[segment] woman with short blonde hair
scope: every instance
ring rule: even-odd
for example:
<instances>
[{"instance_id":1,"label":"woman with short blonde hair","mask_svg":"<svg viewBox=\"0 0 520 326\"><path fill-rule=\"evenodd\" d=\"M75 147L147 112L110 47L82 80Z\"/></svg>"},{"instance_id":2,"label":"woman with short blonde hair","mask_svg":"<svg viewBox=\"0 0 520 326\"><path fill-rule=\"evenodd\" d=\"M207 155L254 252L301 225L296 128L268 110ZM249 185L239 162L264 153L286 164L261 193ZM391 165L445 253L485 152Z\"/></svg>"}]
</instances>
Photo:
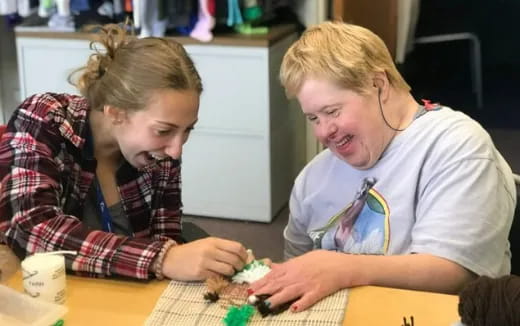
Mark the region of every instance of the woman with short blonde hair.
<instances>
[{"instance_id":1,"label":"woman with short blonde hair","mask_svg":"<svg viewBox=\"0 0 520 326\"><path fill-rule=\"evenodd\" d=\"M284 232L286 262L273 265L271 272L251 286L250 293L271 295L268 300L272 308L291 301L291 311L299 312L306 309L322 298L340 289L366 285L373 285L449 293L456 293L477 275L500 276L510 273L511 255L507 239L517 198L511 170L493 144L489 135L479 124L466 115L436 103L417 103L410 93L410 88L396 69L382 39L363 27L337 22L326 22L309 28L290 48L283 59L280 76L288 94L296 97L317 138L326 148L303 169L295 181L290 200L290 218Z\"/></svg>"}]
</instances>

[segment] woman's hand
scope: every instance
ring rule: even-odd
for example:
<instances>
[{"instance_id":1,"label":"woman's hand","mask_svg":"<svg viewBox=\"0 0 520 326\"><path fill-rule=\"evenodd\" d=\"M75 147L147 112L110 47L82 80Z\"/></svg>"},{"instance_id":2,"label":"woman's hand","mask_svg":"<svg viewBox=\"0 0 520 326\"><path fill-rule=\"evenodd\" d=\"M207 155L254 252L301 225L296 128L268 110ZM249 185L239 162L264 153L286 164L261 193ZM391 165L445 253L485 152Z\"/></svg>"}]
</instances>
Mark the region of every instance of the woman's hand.
<instances>
[{"instance_id":1,"label":"woman's hand","mask_svg":"<svg viewBox=\"0 0 520 326\"><path fill-rule=\"evenodd\" d=\"M456 294L464 285L475 277L473 273L456 263L447 259L427 254L389 255L355 255L322 250L314 250L290 260L282 264L273 264L271 272L262 279L250 285L253 294L271 294L268 300L272 307L295 300L291 305L291 311L298 312L306 309L321 299L341 289L364 285L372 285L426 291Z\"/></svg>"},{"instance_id":2,"label":"woman's hand","mask_svg":"<svg viewBox=\"0 0 520 326\"><path fill-rule=\"evenodd\" d=\"M171 279L185 281L204 280L210 277L219 275L230 276L234 274L237 270L242 270L248 258L247 250L238 242L212 237L203 239L172 247L167 252L162 267L163 275Z\"/></svg>"},{"instance_id":3,"label":"woman's hand","mask_svg":"<svg viewBox=\"0 0 520 326\"><path fill-rule=\"evenodd\" d=\"M250 289L255 294L269 294L273 295L268 299L271 307L277 306L286 302L296 300L289 309L294 312L303 311L314 304L321 299L343 288L346 280L350 276L344 272L349 269L345 264L345 260L348 259L348 255L340 253L322 250L315 250L280 264L273 263L271 272L261 279L251 284Z\"/></svg>"}]
</instances>

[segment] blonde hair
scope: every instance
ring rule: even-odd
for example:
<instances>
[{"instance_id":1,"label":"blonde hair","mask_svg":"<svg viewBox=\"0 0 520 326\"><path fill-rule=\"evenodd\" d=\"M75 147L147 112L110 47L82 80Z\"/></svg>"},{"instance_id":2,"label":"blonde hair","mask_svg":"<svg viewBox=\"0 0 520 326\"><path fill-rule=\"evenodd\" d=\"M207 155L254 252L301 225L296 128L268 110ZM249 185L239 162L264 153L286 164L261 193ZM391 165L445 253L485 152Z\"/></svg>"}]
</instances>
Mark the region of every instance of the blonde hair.
<instances>
[{"instance_id":1,"label":"blonde hair","mask_svg":"<svg viewBox=\"0 0 520 326\"><path fill-rule=\"evenodd\" d=\"M125 27L114 24L100 26L95 40L91 42L90 48L96 52L90 56L86 65L73 72L68 79L88 101L92 109L102 110L104 105L110 105L127 110L139 110L145 107L151 95L152 91L161 89L194 90L200 94L202 90L202 84L201 79L192 61L181 44L173 40L161 38L147 38L139 39L127 33ZM79 75L75 81L72 80Z\"/></svg>"},{"instance_id":2,"label":"blonde hair","mask_svg":"<svg viewBox=\"0 0 520 326\"><path fill-rule=\"evenodd\" d=\"M358 26L341 22L334 22L328 21L311 27L304 32L300 39L293 44L284 56L281 67L280 74L281 83L285 87L287 95L291 97L297 94L306 78L313 77L326 78L340 86L357 92L361 94L366 94L368 89L372 85L371 81L372 73L381 72L385 73L390 83L393 87L410 92L410 87L397 70L389 52L383 41L376 35L368 29Z\"/></svg>"}]
</instances>

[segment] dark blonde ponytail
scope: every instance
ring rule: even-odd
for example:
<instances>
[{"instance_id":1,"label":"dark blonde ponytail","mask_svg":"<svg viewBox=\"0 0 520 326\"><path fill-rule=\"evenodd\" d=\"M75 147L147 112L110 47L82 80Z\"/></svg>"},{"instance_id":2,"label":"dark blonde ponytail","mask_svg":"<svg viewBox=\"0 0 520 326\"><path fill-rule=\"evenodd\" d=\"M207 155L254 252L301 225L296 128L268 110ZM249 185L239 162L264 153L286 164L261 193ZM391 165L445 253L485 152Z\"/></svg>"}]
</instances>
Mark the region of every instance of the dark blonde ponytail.
<instances>
[{"instance_id":1,"label":"dark blonde ponytail","mask_svg":"<svg viewBox=\"0 0 520 326\"><path fill-rule=\"evenodd\" d=\"M100 110L106 105L110 105L127 110L139 110L145 107L152 91L161 89L194 90L200 94L202 90L202 85L200 77L192 61L181 44L171 39L159 38L148 38L138 39L134 35L128 34L123 26L113 24L97 27L99 29L90 45L90 49L94 51L90 56L86 65L73 72L69 77L69 82L74 85L87 100L93 109Z\"/></svg>"}]
</instances>

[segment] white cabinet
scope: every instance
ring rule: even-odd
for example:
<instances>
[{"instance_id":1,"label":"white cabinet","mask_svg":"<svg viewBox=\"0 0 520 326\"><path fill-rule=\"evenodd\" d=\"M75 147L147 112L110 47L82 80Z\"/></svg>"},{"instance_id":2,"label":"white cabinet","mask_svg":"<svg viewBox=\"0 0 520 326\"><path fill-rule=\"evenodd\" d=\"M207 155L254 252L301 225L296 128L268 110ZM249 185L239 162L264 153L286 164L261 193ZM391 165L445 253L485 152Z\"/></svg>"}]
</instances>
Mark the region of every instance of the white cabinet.
<instances>
[{"instance_id":1,"label":"white cabinet","mask_svg":"<svg viewBox=\"0 0 520 326\"><path fill-rule=\"evenodd\" d=\"M182 180L184 210L186 214L269 222L287 202L294 177L300 167L297 162L305 160L295 156L294 139L301 136L303 143L305 125L303 119L295 118L295 108L290 106L278 81L278 75L281 59L287 48L295 39L296 34L292 33L267 46L247 46L200 44L186 44L186 49L193 59L202 78L204 89L202 96L198 123L184 149ZM76 68L85 64L90 53L88 40L80 40L34 37L26 37L17 32L17 45L21 94L23 98L38 92L77 92L67 82L67 76Z\"/></svg>"},{"instance_id":2,"label":"white cabinet","mask_svg":"<svg viewBox=\"0 0 520 326\"><path fill-rule=\"evenodd\" d=\"M38 38L23 38L17 37L16 41L20 84L20 94L23 99L33 94L45 92L55 92L78 93L73 86L67 82L68 75L77 68L85 65L88 59L90 53L89 46L89 42L85 40L69 40Z\"/></svg>"}]
</instances>

